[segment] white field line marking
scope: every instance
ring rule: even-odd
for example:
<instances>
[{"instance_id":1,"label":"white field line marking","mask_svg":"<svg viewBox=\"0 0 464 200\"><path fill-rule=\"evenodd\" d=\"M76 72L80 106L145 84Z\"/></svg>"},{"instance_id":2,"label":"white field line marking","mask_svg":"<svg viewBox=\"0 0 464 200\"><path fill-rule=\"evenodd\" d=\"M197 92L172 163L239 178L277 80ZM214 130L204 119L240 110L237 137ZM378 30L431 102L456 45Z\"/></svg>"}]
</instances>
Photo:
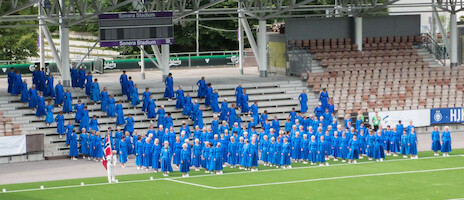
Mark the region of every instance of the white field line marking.
<instances>
[{"instance_id":1,"label":"white field line marking","mask_svg":"<svg viewBox=\"0 0 464 200\"><path fill-rule=\"evenodd\" d=\"M209 189L218 189L218 188L210 186L198 184L187 182L177 180L173 179L166 179L166 180L179 183L190 185L201 187Z\"/></svg>"},{"instance_id":2,"label":"white field line marking","mask_svg":"<svg viewBox=\"0 0 464 200\"><path fill-rule=\"evenodd\" d=\"M250 187L265 186L272 185L289 184L294 183L311 182L329 180L346 179L350 178L369 177L375 176L396 175L401 174L422 173L431 172L444 171L457 170L464 169L464 167L457 167L453 168L446 168L438 169L422 170L414 171L394 172L383 173L358 175L348 176L334 177L324 178L312 179L293 181L279 182L269 183L257 184L243 185L233 186L221 187L217 187L217 189L230 189L237 188Z\"/></svg>"},{"instance_id":3,"label":"white field line marking","mask_svg":"<svg viewBox=\"0 0 464 200\"><path fill-rule=\"evenodd\" d=\"M63 189L66 188L87 187L92 186L107 185L111 183L93 183L95 184L75 185L66 186L48 187L43 188L45 189L35 188L31 189L13 190L4 192L0 192L0 196L2 194L8 193L23 192L43 190ZM152 181L180 179L186 179L199 177L216 176L218 175L214 174L206 174L204 175L199 175L193 176L186 178L181 177L165 178L159 178L151 180L147 179L140 180L122 181L118 183L112 183L115 184L132 183ZM321 167L319 166L306 166L304 167L297 167L289 169L284 169L280 168L276 169L268 169L262 170L255 172L248 171L234 172L223 174L219 176L247 173L255 173L271 171L284 170L291 170L311 168ZM440 158L459 157L464 157L464 155L451 155L448 157L423 157L415 160L436 159ZM384 162L408 161L414 160L412 159L395 159L393 160L385 160ZM368 161L364 162L361 162L355 165L365 164L378 163L375 161ZM323 167L331 167L335 166L350 165L345 163L341 163L339 164L335 164Z\"/></svg>"},{"instance_id":4,"label":"white field line marking","mask_svg":"<svg viewBox=\"0 0 464 200\"><path fill-rule=\"evenodd\" d=\"M363 161L356 164L352 164L344 163L334 164L327 166L310 166L296 167L288 169L277 168L275 169L266 169L252 172L250 171L244 171L221 174L221 176L228 175L238 174L247 173L252 173L267 172L271 171L290 170L294 170L310 168L329 167L341 166L352 165L368 164L377 163L382 163L382 162L370 161ZM451 155L448 157L424 157L416 159L404 159L384 160L383 162L389 162L407 161L418 160L435 159L442 158L457 157L461 156L464 157L464 155ZM195 178L213 176L217 176L214 174L205 174L203 175L197 175L186 178L182 178L184 179ZM178 179L183 177L172 177L174 178L169 178L172 179Z\"/></svg>"}]
</instances>

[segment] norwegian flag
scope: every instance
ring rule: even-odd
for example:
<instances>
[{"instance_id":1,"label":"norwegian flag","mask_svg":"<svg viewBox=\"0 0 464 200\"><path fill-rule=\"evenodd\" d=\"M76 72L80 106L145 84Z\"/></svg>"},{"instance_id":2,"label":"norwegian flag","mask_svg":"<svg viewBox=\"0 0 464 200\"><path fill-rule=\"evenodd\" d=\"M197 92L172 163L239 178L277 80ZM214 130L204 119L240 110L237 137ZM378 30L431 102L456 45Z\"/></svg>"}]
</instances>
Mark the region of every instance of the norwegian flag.
<instances>
[{"instance_id":1,"label":"norwegian flag","mask_svg":"<svg viewBox=\"0 0 464 200\"><path fill-rule=\"evenodd\" d=\"M112 137L108 134L105 140L104 155L103 160L102 158L102 163L105 168L106 170L107 168L107 156L111 155L112 152L111 147L110 139L108 138Z\"/></svg>"}]
</instances>

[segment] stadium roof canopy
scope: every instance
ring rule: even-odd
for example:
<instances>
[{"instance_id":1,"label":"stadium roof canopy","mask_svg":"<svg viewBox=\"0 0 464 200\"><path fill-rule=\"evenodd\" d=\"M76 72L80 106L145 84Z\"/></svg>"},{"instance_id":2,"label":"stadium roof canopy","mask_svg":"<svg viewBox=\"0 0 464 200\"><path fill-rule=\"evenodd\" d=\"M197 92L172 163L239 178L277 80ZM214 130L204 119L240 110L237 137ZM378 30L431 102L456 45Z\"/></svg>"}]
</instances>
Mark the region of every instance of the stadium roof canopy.
<instances>
[{"instance_id":1,"label":"stadium roof canopy","mask_svg":"<svg viewBox=\"0 0 464 200\"><path fill-rule=\"evenodd\" d=\"M45 19L48 25L53 25L69 27L83 22L87 20L95 19L99 14L120 11L173 11L175 16L173 21L186 20L197 20L196 17L189 17L198 14L200 20L226 20L238 18L238 13L243 13L245 18L263 20L267 19L297 17L326 17L330 14L335 17L344 16L360 16L364 15L375 14L388 7L400 7L409 9L402 9L401 13L415 12L414 8L421 7L429 7L432 13L434 5L442 11L457 12L464 9L462 0L420 0L414 3L404 3L400 0L336 0L334 5L314 5L314 0L240 0L235 7L221 8L214 7L226 0L105 0L0 0L0 10L6 10L0 13L0 22L39 21L39 19ZM44 14L40 17L37 15L18 15L18 12L29 7L37 7L39 4ZM39 24L23 25L17 25L13 24L0 26L4 28L18 26L36 26ZM122 6L128 7L132 10L121 10Z\"/></svg>"}]
</instances>

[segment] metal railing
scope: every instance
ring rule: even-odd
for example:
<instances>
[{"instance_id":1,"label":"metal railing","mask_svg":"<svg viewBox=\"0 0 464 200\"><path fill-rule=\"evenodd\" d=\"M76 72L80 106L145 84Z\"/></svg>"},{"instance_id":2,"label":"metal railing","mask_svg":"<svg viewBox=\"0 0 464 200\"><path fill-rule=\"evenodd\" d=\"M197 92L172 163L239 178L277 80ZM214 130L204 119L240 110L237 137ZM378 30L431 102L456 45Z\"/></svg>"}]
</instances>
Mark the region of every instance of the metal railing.
<instances>
[{"instance_id":1,"label":"metal railing","mask_svg":"<svg viewBox=\"0 0 464 200\"><path fill-rule=\"evenodd\" d=\"M444 66L446 66L446 60L448 57L449 56L444 45L442 44L440 44L436 41L435 41L431 35L427 33L423 33L425 34L422 34L422 47L426 49L431 54Z\"/></svg>"}]
</instances>

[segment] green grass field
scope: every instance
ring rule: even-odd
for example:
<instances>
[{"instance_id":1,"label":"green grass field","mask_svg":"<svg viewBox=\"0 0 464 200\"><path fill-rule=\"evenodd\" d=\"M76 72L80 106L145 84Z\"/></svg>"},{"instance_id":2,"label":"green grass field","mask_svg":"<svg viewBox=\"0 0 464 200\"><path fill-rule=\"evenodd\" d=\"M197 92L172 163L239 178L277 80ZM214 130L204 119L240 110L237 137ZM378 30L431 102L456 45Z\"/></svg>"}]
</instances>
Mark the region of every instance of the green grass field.
<instances>
[{"instance_id":1,"label":"green grass field","mask_svg":"<svg viewBox=\"0 0 464 200\"><path fill-rule=\"evenodd\" d=\"M365 160L360 160L358 164L346 164L330 162L331 166L326 167L314 167L295 162L292 169L278 169L260 166L260 171L256 172L242 171L237 169L225 168L223 175L213 175L202 172L191 172L189 178L181 178L179 172L172 172L168 178L164 178L161 173L152 173L132 175L116 176L120 183L112 184L106 184L106 177L6 185L1 185L0 189L6 188L6 193L0 192L0 199L64 199L68 200L75 199L219 199L371 199L451 199L464 198L464 155L464 149L457 149L452 152L450 157L433 157L433 152L421 152L417 160L406 159L389 156L385 161L380 163ZM80 186L81 182L85 182L85 186ZM39 189L42 184L46 189Z\"/></svg>"}]
</instances>

